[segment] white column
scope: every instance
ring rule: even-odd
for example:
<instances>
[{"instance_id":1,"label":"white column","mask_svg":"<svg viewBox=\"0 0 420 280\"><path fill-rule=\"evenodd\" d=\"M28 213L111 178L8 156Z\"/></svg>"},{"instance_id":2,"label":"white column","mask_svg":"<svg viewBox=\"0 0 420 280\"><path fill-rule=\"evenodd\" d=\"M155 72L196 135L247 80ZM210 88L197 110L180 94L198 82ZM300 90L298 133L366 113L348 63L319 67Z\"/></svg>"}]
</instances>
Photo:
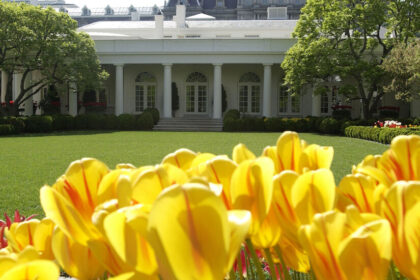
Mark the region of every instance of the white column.
<instances>
[{"instance_id":1,"label":"white column","mask_svg":"<svg viewBox=\"0 0 420 280\"><path fill-rule=\"evenodd\" d=\"M33 115L33 99L32 90L28 92L27 92L26 96L30 95L30 96L27 100L26 98L24 109L24 115L29 116ZM29 87L31 85L32 81L32 75L31 73L27 75L25 82L25 88Z\"/></svg>"},{"instance_id":2,"label":"white column","mask_svg":"<svg viewBox=\"0 0 420 280\"><path fill-rule=\"evenodd\" d=\"M7 72L3 71L1 73L1 80L2 78L0 93L0 101L1 103L5 102L5 99L7 90L7 86L8 76Z\"/></svg>"},{"instance_id":3,"label":"white column","mask_svg":"<svg viewBox=\"0 0 420 280\"><path fill-rule=\"evenodd\" d=\"M271 117L271 70L272 64L264 64L264 79L263 98L263 116L267 117Z\"/></svg>"},{"instance_id":4,"label":"white column","mask_svg":"<svg viewBox=\"0 0 420 280\"><path fill-rule=\"evenodd\" d=\"M12 99L14 100L19 96L20 92L21 82L22 78L22 74L20 73L16 73L14 74L13 75L13 88Z\"/></svg>"},{"instance_id":5,"label":"white column","mask_svg":"<svg viewBox=\"0 0 420 280\"><path fill-rule=\"evenodd\" d=\"M163 118L172 118L172 74L171 72L172 68L172 64L164 64L164 81L163 112Z\"/></svg>"},{"instance_id":6,"label":"white column","mask_svg":"<svg viewBox=\"0 0 420 280\"><path fill-rule=\"evenodd\" d=\"M313 92L312 93L312 116L318 117L321 116L321 96L320 94L316 94ZM314 92L314 88L312 86L312 92L313 90Z\"/></svg>"},{"instance_id":7,"label":"white column","mask_svg":"<svg viewBox=\"0 0 420 280\"><path fill-rule=\"evenodd\" d=\"M417 99L413 99L410 104L411 108L410 107L411 111L411 117L420 117L420 98L415 98Z\"/></svg>"},{"instance_id":8,"label":"white column","mask_svg":"<svg viewBox=\"0 0 420 280\"><path fill-rule=\"evenodd\" d=\"M115 104L115 115L120 115L123 113L124 109L123 110L124 104L124 96L123 98L124 92L124 65L122 64L117 64L116 67L116 77Z\"/></svg>"},{"instance_id":9,"label":"white column","mask_svg":"<svg viewBox=\"0 0 420 280\"><path fill-rule=\"evenodd\" d=\"M220 64L214 64L214 85L213 106L213 119L221 119L222 117L222 65Z\"/></svg>"},{"instance_id":10,"label":"white column","mask_svg":"<svg viewBox=\"0 0 420 280\"><path fill-rule=\"evenodd\" d=\"M77 86L75 83L71 83L69 86L69 114L72 116L76 116L78 113L78 109L77 90Z\"/></svg>"}]
</instances>

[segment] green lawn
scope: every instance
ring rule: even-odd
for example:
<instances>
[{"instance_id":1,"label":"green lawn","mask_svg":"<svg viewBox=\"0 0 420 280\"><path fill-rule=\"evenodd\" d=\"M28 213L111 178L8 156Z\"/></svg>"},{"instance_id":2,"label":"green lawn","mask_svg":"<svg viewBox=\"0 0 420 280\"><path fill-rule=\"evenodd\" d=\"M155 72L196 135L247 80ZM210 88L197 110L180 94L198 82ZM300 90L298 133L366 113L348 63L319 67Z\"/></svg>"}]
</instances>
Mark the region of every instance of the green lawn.
<instances>
[{"instance_id":1,"label":"green lawn","mask_svg":"<svg viewBox=\"0 0 420 280\"><path fill-rule=\"evenodd\" d=\"M256 154L260 154L265 146L274 145L280 133L206 133L186 132L182 133L170 132L77 132L73 133L62 133L51 135L31 135L16 137L0 137L0 216L5 211L9 213L18 208L25 215L34 213L43 214L39 202L39 188L45 184L53 184L56 178L63 174L70 162L85 157L95 157L106 163L110 168L114 168L117 163L131 163L137 166L159 163L165 155L179 148L184 147L200 152L208 152L231 155L232 148L238 143L242 142ZM332 168L338 182L343 176L351 171L351 166L359 162L366 154L378 154L387 149L386 145L361 140L335 136L327 136L305 133L299 135L308 142L334 147L335 154Z\"/></svg>"}]
</instances>

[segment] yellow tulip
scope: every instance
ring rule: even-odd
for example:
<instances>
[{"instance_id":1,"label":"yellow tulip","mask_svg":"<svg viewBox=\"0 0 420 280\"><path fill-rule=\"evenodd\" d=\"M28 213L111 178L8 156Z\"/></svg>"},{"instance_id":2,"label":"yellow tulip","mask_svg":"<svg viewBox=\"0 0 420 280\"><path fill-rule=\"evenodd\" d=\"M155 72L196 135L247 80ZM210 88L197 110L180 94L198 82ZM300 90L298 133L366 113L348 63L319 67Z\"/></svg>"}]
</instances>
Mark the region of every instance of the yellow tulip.
<instances>
[{"instance_id":1,"label":"yellow tulip","mask_svg":"<svg viewBox=\"0 0 420 280\"><path fill-rule=\"evenodd\" d=\"M249 160L253 160L256 158L255 154L250 151L244 144L239 144L235 146L233 150L232 157L233 161L237 163L238 164L242 163L244 161Z\"/></svg>"},{"instance_id":2,"label":"yellow tulip","mask_svg":"<svg viewBox=\"0 0 420 280\"><path fill-rule=\"evenodd\" d=\"M46 259L53 259L53 256L51 246L51 238L55 224L49 219L44 219L40 221L36 219L31 219L31 220L18 223L13 223L10 228L10 230L6 230L5 234L9 242L9 246L13 252L18 253L23 250L28 246L33 246L38 253L41 258Z\"/></svg>"},{"instance_id":3,"label":"yellow tulip","mask_svg":"<svg viewBox=\"0 0 420 280\"><path fill-rule=\"evenodd\" d=\"M204 170L206 166L206 162L210 160L215 157L217 157L213 154L209 153L198 153L196 157L194 158L192 162L189 170L187 170L188 175L191 177L193 177L200 176L200 175Z\"/></svg>"},{"instance_id":4,"label":"yellow tulip","mask_svg":"<svg viewBox=\"0 0 420 280\"><path fill-rule=\"evenodd\" d=\"M414 135L407 136L397 136L392 140L390 148L379 157L366 157L364 161L356 167L354 168L353 172L357 172L365 174L375 179L378 183L383 184L386 188L390 188L394 182L401 181L420 180L420 136Z\"/></svg>"},{"instance_id":5,"label":"yellow tulip","mask_svg":"<svg viewBox=\"0 0 420 280\"><path fill-rule=\"evenodd\" d=\"M57 180L53 187L56 190L69 201L80 214L87 219L89 219L93 213L96 206L100 204L98 200L98 189L102 180L109 171L108 167L103 163L95 159L89 158L84 158L84 159L72 162L62 177Z\"/></svg>"},{"instance_id":6,"label":"yellow tulip","mask_svg":"<svg viewBox=\"0 0 420 280\"><path fill-rule=\"evenodd\" d=\"M14 253L10 252L6 254L2 255L0 255L0 279L2 279L1 276L6 273L14 267L20 264L22 264L41 259L40 258L40 256L38 252L31 246L27 246L21 251L17 253Z\"/></svg>"},{"instance_id":7,"label":"yellow tulip","mask_svg":"<svg viewBox=\"0 0 420 280\"><path fill-rule=\"evenodd\" d=\"M206 162L205 168L200 175L201 177L205 177L209 182L215 184L222 185L222 192L221 194L223 201L228 209L232 209L231 190L231 180L233 173L237 167L237 164L233 161L225 157L221 156L217 156Z\"/></svg>"},{"instance_id":8,"label":"yellow tulip","mask_svg":"<svg viewBox=\"0 0 420 280\"><path fill-rule=\"evenodd\" d=\"M59 279L60 272L58 267L54 262L45 260L36 260L27 263L23 263L16 266L7 271L1 278L1 280L35 280L33 279L42 280L48 280Z\"/></svg>"},{"instance_id":9,"label":"yellow tulip","mask_svg":"<svg viewBox=\"0 0 420 280\"><path fill-rule=\"evenodd\" d=\"M332 147L325 147L314 144L311 144L304 149L301 156L299 163L299 171L302 172L306 169L311 170L315 170L323 168L330 169L331 164L333 159L334 151Z\"/></svg>"},{"instance_id":10,"label":"yellow tulip","mask_svg":"<svg viewBox=\"0 0 420 280\"><path fill-rule=\"evenodd\" d=\"M392 231L392 251L393 259L398 268L403 275L411 279L420 279L420 236L418 231L420 219L420 181L401 181L394 184L388 192L382 205L383 216L388 220L391 225Z\"/></svg>"},{"instance_id":11,"label":"yellow tulip","mask_svg":"<svg viewBox=\"0 0 420 280\"><path fill-rule=\"evenodd\" d=\"M200 184L189 183L181 186L177 185L164 190L155 201L149 216L148 228L150 243L154 249L158 263L160 276L164 279L222 279L230 269L227 264L232 263L248 230L251 216L240 211L233 212L229 215L221 198L216 196L208 187Z\"/></svg>"},{"instance_id":12,"label":"yellow tulip","mask_svg":"<svg viewBox=\"0 0 420 280\"><path fill-rule=\"evenodd\" d=\"M350 208L348 212L344 213L333 211L315 215L313 222L309 225L302 226L299 232L299 239L301 244L308 254L315 274L318 279L385 279L388 272L391 256L391 230L388 222L378 216L370 214L358 214L357 208Z\"/></svg>"},{"instance_id":13,"label":"yellow tulip","mask_svg":"<svg viewBox=\"0 0 420 280\"><path fill-rule=\"evenodd\" d=\"M299 171L300 158L303 150L306 147L306 143L302 140L300 140L298 134L295 132L286 131L281 135L277 141L277 158L279 166L279 172L286 170L290 170Z\"/></svg>"},{"instance_id":14,"label":"yellow tulip","mask_svg":"<svg viewBox=\"0 0 420 280\"><path fill-rule=\"evenodd\" d=\"M309 259L307 254L301 247L296 245L296 243L290 241L287 237L283 235L280 240L279 245L280 250L286 266L294 270L299 272L306 273L310 270L310 264ZM275 258L277 263L281 262Z\"/></svg>"},{"instance_id":15,"label":"yellow tulip","mask_svg":"<svg viewBox=\"0 0 420 280\"><path fill-rule=\"evenodd\" d=\"M298 218L302 224L307 224L311 223L314 214L328 211L334 209L336 188L333 175L331 171L327 169L321 169L314 171L310 171L299 176L294 183L291 192L291 204L295 211Z\"/></svg>"},{"instance_id":16,"label":"yellow tulip","mask_svg":"<svg viewBox=\"0 0 420 280\"><path fill-rule=\"evenodd\" d=\"M273 204L270 208L269 212L262 223L257 233L251 236L251 241L257 249L270 248L274 246L279 242L281 235L282 230L277 218L279 214L276 212L278 211Z\"/></svg>"},{"instance_id":17,"label":"yellow tulip","mask_svg":"<svg viewBox=\"0 0 420 280\"><path fill-rule=\"evenodd\" d=\"M355 205L360 212L379 213L376 204L380 202L380 201L376 199L375 193L376 189L376 182L371 178L362 174L357 174L353 175L348 175L343 178L340 183L338 187L337 192L338 199L337 206L341 211L345 211L346 207L350 205Z\"/></svg>"},{"instance_id":18,"label":"yellow tulip","mask_svg":"<svg viewBox=\"0 0 420 280\"><path fill-rule=\"evenodd\" d=\"M162 159L162 164L168 163L173 165L185 171L187 171L191 166L192 162L197 155L196 153L188 149L182 148L164 157L163 161Z\"/></svg>"},{"instance_id":19,"label":"yellow tulip","mask_svg":"<svg viewBox=\"0 0 420 280\"><path fill-rule=\"evenodd\" d=\"M105 175L101 181L97 191L98 201L98 205L110 200L117 198L121 204L121 207L128 206L131 199L131 182L130 177L126 180L119 180L123 176L129 177L133 172L135 170L133 169L120 168L112 171Z\"/></svg>"},{"instance_id":20,"label":"yellow tulip","mask_svg":"<svg viewBox=\"0 0 420 280\"><path fill-rule=\"evenodd\" d=\"M120 259L127 265L131 267L131 271L135 271L139 274L144 275L148 277L157 276L157 265L154 252L152 248L149 244L146 238L147 230L148 213L151 207L140 205L130 207L123 208L108 215L104 221L104 230L108 241Z\"/></svg>"},{"instance_id":21,"label":"yellow tulip","mask_svg":"<svg viewBox=\"0 0 420 280\"><path fill-rule=\"evenodd\" d=\"M244 161L237 167L232 176L231 185L231 193L233 209L239 209L251 211L252 216L252 225L250 231L251 236L257 233L269 211L271 206L273 190L273 185L272 178L274 174L274 166L271 159L265 157L261 157L254 160L250 160Z\"/></svg>"},{"instance_id":22,"label":"yellow tulip","mask_svg":"<svg viewBox=\"0 0 420 280\"><path fill-rule=\"evenodd\" d=\"M96 279L103 275L105 271L103 267L93 255L92 251L87 246L83 246L67 236L58 228L55 229L52 239L52 246L55 257L59 265L63 268L65 272L71 276L81 280L85 280Z\"/></svg>"},{"instance_id":23,"label":"yellow tulip","mask_svg":"<svg viewBox=\"0 0 420 280\"><path fill-rule=\"evenodd\" d=\"M181 184L185 183L189 179L185 172L181 169L177 167L170 164L164 164L155 167L154 169L147 170L140 174L136 181L133 183L132 190L132 198L135 203L148 204L152 204L156 198L164 188L168 187L174 184Z\"/></svg>"}]
</instances>

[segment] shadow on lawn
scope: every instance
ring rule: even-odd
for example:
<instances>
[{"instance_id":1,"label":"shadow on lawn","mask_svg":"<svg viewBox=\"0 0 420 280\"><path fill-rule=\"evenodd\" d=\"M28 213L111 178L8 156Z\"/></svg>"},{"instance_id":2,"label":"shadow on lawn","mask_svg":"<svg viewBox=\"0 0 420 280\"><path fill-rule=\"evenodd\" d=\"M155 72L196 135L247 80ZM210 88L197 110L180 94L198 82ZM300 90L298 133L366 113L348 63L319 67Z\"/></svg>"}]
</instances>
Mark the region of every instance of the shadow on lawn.
<instances>
[{"instance_id":1,"label":"shadow on lawn","mask_svg":"<svg viewBox=\"0 0 420 280\"><path fill-rule=\"evenodd\" d=\"M23 138L28 137L38 137L59 136L67 136L88 135L92 135L109 133L122 132L118 130L79 130L77 131L56 131L48 133L29 133L17 134L13 135L1 136L0 139L3 138L12 138L19 137Z\"/></svg>"}]
</instances>

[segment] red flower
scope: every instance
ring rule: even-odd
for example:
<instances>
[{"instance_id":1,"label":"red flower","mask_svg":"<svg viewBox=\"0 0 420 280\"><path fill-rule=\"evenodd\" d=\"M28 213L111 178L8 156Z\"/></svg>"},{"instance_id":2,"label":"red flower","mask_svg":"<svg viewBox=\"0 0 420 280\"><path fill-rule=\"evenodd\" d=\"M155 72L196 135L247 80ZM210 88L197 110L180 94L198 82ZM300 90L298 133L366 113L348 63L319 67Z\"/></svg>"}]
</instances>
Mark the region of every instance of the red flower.
<instances>
[{"instance_id":1,"label":"red flower","mask_svg":"<svg viewBox=\"0 0 420 280\"><path fill-rule=\"evenodd\" d=\"M18 210L15 210L13 222L10 218L7 214L7 213L4 214L5 218L5 221L1 220L0 221L0 249L7 247L8 244L7 241L4 236L4 233L6 226L9 230L12 223L17 223L30 220L36 216L36 214L30 216L26 218L20 214Z\"/></svg>"},{"instance_id":2,"label":"red flower","mask_svg":"<svg viewBox=\"0 0 420 280\"><path fill-rule=\"evenodd\" d=\"M14 102L15 101L11 100L10 99L9 104L13 105L11 104L14 104Z\"/></svg>"}]
</instances>

